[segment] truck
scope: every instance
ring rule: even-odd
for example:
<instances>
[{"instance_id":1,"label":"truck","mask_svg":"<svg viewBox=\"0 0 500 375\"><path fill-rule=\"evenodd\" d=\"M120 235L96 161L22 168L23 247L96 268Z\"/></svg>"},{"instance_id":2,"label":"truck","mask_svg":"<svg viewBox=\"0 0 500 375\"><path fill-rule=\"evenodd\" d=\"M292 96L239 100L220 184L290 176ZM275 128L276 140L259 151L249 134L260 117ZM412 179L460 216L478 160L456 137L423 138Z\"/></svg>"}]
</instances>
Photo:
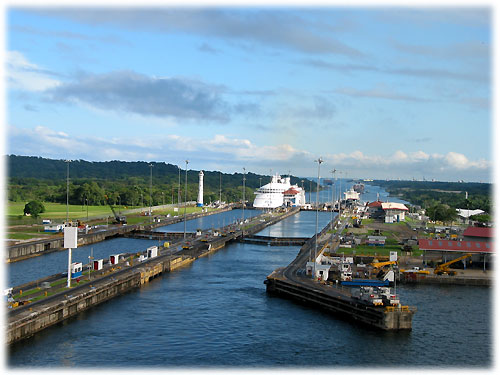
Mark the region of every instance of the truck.
<instances>
[{"instance_id":1,"label":"truck","mask_svg":"<svg viewBox=\"0 0 500 375\"><path fill-rule=\"evenodd\" d=\"M352 298L357 299L369 305L379 306L383 306L383 301L381 297L377 292L376 288L368 286L361 286L361 287L353 289L351 291Z\"/></svg>"},{"instance_id":2,"label":"truck","mask_svg":"<svg viewBox=\"0 0 500 375\"><path fill-rule=\"evenodd\" d=\"M396 306L400 303L399 299L396 294L392 294L390 288L388 287L378 287L378 294L381 296L383 304L386 306Z\"/></svg>"}]
</instances>

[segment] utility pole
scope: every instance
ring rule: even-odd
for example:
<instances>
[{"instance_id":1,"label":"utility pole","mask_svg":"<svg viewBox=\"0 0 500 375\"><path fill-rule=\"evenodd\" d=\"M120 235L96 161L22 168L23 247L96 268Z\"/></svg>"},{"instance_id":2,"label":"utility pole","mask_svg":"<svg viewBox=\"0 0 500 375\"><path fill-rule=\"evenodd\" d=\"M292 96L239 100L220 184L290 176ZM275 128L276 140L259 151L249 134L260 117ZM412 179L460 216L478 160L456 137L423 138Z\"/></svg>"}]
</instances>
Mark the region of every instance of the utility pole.
<instances>
[{"instance_id":1,"label":"utility pole","mask_svg":"<svg viewBox=\"0 0 500 375\"><path fill-rule=\"evenodd\" d=\"M304 180L301 180L302 193L304 194L304 200L305 198L304 184ZM301 199L301 205L302 205L306 202L302 202L302 201Z\"/></svg>"},{"instance_id":2,"label":"utility pole","mask_svg":"<svg viewBox=\"0 0 500 375\"><path fill-rule=\"evenodd\" d=\"M318 175L317 184L316 205L316 220L315 241L315 249L314 256L311 260L313 263L314 261L314 265L313 278L315 274L315 263L317 251L317 242L318 222L318 205L319 207L318 198L319 194L320 176L320 166L323 161L321 157L314 161L318 163Z\"/></svg>"},{"instance_id":3,"label":"utility pole","mask_svg":"<svg viewBox=\"0 0 500 375\"><path fill-rule=\"evenodd\" d=\"M181 193L181 170L179 166L178 168L178 200L178 205L180 209Z\"/></svg>"},{"instance_id":4,"label":"utility pole","mask_svg":"<svg viewBox=\"0 0 500 375\"><path fill-rule=\"evenodd\" d=\"M69 221L69 164L71 160L66 160L67 166L67 203L66 201L67 205L66 225L68 225Z\"/></svg>"},{"instance_id":5,"label":"utility pole","mask_svg":"<svg viewBox=\"0 0 500 375\"><path fill-rule=\"evenodd\" d=\"M189 161L187 160L184 162L186 163L185 174L185 193L184 212L184 241L186 238L186 215L187 197L187 168Z\"/></svg>"},{"instance_id":6,"label":"utility pole","mask_svg":"<svg viewBox=\"0 0 500 375\"><path fill-rule=\"evenodd\" d=\"M244 166L243 169L244 172L243 177L243 195L242 210L243 208L242 215L242 222L244 222L245 216L244 217L245 201L245 174L246 170Z\"/></svg>"},{"instance_id":7,"label":"utility pole","mask_svg":"<svg viewBox=\"0 0 500 375\"><path fill-rule=\"evenodd\" d=\"M334 175L336 171L336 169L334 169L331 171L332 175L332 198L331 215L331 229L333 232L333 228L334 204L334 195L335 191L334 186L335 188L334 181ZM332 235L333 237L333 234Z\"/></svg>"},{"instance_id":8,"label":"utility pole","mask_svg":"<svg viewBox=\"0 0 500 375\"><path fill-rule=\"evenodd\" d=\"M223 204L222 203L221 192L222 192L221 185L221 171L219 174L220 178L219 189L219 205Z\"/></svg>"},{"instance_id":9,"label":"utility pole","mask_svg":"<svg viewBox=\"0 0 500 375\"><path fill-rule=\"evenodd\" d=\"M148 165L150 166L150 211L149 209L150 223L152 220L152 172L153 164Z\"/></svg>"}]
</instances>

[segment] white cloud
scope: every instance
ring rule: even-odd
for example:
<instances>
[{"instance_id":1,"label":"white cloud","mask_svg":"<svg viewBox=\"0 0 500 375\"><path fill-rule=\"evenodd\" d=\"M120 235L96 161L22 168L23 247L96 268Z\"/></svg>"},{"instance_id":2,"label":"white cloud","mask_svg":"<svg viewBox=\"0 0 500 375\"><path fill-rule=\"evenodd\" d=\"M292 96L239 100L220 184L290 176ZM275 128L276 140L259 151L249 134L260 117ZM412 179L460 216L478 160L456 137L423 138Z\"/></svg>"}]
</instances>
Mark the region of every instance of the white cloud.
<instances>
[{"instance_id":1,"label":"white cloud","mask_svg":"<svg viewBox=\"0 0 500 375\"><path fill-rule=\"evenodd\" d=\"M37 65L30 62L28 60L23 54L18 51L7 51L6 56L6 64L7 84L10 89L15 89L29 91L43 91L57 86L61 83L58 80L53 78L55 74L42 68Z\"/></svg>"},{"instance_id":2,"label":"white cloud","mask_svg":"<svg viewBox=\"0 0 500 375\"><path fill-rule=\"evenodd\" d=\"M465 155L455 152L428 154L422 151L408 152L397 150L391 156L377 155L367 155L358 149L348 153L317 155L305 150L301 150L285 143L277 145L256 145L248 139L219 134L207 139L176 135L157 135L146 138L134 138L118 137L111 139L92 137L75 137L40 125L31 130L10 126L8 134L8 153L22 155L31 155L35 153L40 156L61 159L81 159L93 161L116 160L134 161L139 160L149 160L162 161L181 165L185 159L190 160L190 169L219 169L225 172L239 171L244 165L250 172L266 174L271 170L286 174L290 169L293 174L300 176L316 176L317 164L313 162L321 155L325 162L321 165L322 176L334 168L342 172L342 176L370 178L434 178L438 180L452 180L491 181L492 162L483 159L475 161L469 160Z\"/></svg>"}]
</instances>

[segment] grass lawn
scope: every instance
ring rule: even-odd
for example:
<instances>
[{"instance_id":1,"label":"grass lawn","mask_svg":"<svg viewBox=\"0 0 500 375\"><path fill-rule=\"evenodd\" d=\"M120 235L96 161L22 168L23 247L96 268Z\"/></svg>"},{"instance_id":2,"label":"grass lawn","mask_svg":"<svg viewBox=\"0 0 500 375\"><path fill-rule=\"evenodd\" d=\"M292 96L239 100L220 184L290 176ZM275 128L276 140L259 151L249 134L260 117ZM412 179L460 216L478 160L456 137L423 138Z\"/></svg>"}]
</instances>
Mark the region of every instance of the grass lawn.
<instances>
[{"instance_id":1,"label":"grass lawn","mask_svg":"<svg viewBox=\"0 0 500 375\"><path fill-rule=\"evenodd\" d=\"M41 219L66 219L66 204L43 202L46 211L40 215ZM87 207L80 205L69 205L68 207L69 219L87 218ZM7 216L16 216L23 215L23 212L26 202L8 202L7 209ZM111 209L107 206L88 206L88 217L108 214L112 215Z\"/></svg>"},{"instance_id":2,"label":"grass lawn","mask_svg":"<svg viewBox=\"0 0 500 375\"><path fill-rule=\"evenodd\" d=\"M23 215L23 210L26 202L8 202L6 206L7 216L7 224L9 227L6 231L6 238L16 240L24 240L42 236L48 236L51 234L44 231L43 225L41 225L43 219L51 219L53 223L61 223L65 221L66 217L66 205L57 203L44 203L46 212L42 213L39 218L35 218ZM91 225L108 224L112 223L113 214L109 206L88 206L88 212L89 222ZM126 209L133 209L138 207L124 207L119 208L115 207L115 213L127 216L127 223L130 224L150 223L151 220L149 216L144 216L139 213L134 213L126 214ZM79 219L85 222L87 217L87 207L79 205L69 205L68 209L70 221ZM182 216L184 212L182 205L176 213L173 208L157 210L153 210L153 216L160 215ZM198 212L202 212L203 207L190 206L185 209L187 214ZM109 216L109 221L105 218L92 220L92 217L100 217ZM208 208L208 211L213 211L215 208ZM145 212L150 208L146 207Z\"/></svg>"},{"instance_id":3,"label":"grass lawn","mask_svg":"<svg viewBox=\"0 0 500 375\"><path fill-rule=\"evenodd\" d=\"M7 202L7 219L9 225L28 225L36 223L41 224L42 219L51 219L57 222L63 222L66 218L66 204L43 202L46 210L38 219L24 216L23 212L26 202ZM87 207L80 205L68 205L68 215L70 219L80 219L85 220L87 217ZM96 216L103 216L108 215L112 218L113 214L109 206L88 206L88 215L89 219ZM173 209L154 210L152 215L163 215L170 214L171 216L184 214L184 207L179 207L179 211L175 213ZM186 207L186 213L201 212L202 207ZM120 208L114 207L117 214L121 211L122 216L127 209L133 209L139 207L126 207L124 206ZM142 221L147 222L148 217L133 213L130 217L138 216ZM133 221L141 222L141 220L133 219ZM215 209L207 208L210 211Z\"/></svg>"},{"instance_id":4,"label":"grass lawn","mask_svg":"<svg viewBox=\"0 0 500 375\"><path fill-rule=\"evenodd\" d=\"M6 233L6 237L9 239L20 240L24 240L33 238L37 238L42 237L41 234L37 234L19 233Z\"/></svg>"}]
</instances>

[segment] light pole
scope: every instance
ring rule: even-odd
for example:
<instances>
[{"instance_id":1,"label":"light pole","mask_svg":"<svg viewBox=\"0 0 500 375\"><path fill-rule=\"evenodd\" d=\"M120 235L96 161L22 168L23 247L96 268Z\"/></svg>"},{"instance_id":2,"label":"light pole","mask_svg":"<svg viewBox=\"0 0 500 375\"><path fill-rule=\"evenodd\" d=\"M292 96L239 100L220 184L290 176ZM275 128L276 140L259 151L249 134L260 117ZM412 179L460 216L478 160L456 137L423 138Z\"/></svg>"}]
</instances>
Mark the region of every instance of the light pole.
<instances>
[{"instance_id":1,"label":"light pole","mask_svg":"<svg viewBox=\"0 0 500 375\"><path fill-rule=\"evenodd\" d=\"M152 172L153 164L149 164L150 168L150 210L149 208L150 223L152 220Z\"/></svg>"},{"instance_id":2,"label":"light pole","mask_svg":"<svg viewBox=\"0 0 500 375\"><path fill-rule=\"evenodd\" d=\"M69 164L71 160L65 160L65 161L67 164L67 203L66 201L67 205L66 226L68 225L69 221Z\"/></svg>"},{"instance_id":3,"label":"light pole","mask_svg":"<svg viewBox=\"0 0 500 375\"><path fill-rule=\"evenodd\" d=\"M323 161L321 157L314 161L318 163L318 177L317 184L316 205L316 220L315 241L315 247L314 258L310 261L314 262L314 269L313 276L314 278L315 270L315 262L317 251L317 242L318 222L318 205L319 207L318 200L319 193L320 175L320 166Z\"/></svg>"},{"instance_id":4,"label":"light pole","mask_svg":"<svg viewBox=\"0 0 500 375\"><path fill-rule=\"evenodd\" d=\"M220 179L218 180L220 180L219 183L219 205L223 204L222 203L221 192L222 192L221 185L221 171L219 174Z\"/></svg>"},{"instance_id":5,"label":"light pole","mask_svg":"<svg viewBox=\"0 0 500 375\"><path fill-rule=\"evenodd\" d=\"M334 209L334 195L335 191L334 186L335 188L334 181L334 175L336 171L336 169L334 169L331 171L332 175L332 198L331 215L331 230L333 230L333 219L334 213L333 215ZM332 235L333 237L333 234Z\"/></svg>"},{"instance_id":6,"label":"light pole","mask_svg":"<svg viewBox=\"0 0 500 375\"><path fill-rule=\"evenodd\" d=\"M341 178L339 178L339 217L340 219L341 211L341 207L342 195L341 182ZM339 174L342 174L341 170L340 172L339 170Z\"/></svg>"},{"instance_id":7,"label":"light pole","mask_svg":"<svg viewBox=\"0 0 500 375\"><path fill-rule=\"evenodd\" d=\"M302 193L304 194L304 201L305 199L304 184L304 180L301 180ZM302 202L302 201L301 199L301 205L302 205L306 202Z\"/></svg>"},{"instance_id":8,"label":"light pole","mask_svg":"<svg viewBox=\"0 0 500 375\"><path fill-rule=\"evenodd\" d=\"M178 169L178 205L180 209L181 193L181 170L179 166Z\"/></svg>"},{"instance_id":9,"label":"light pole","mask_svg":"<svg viewBox=\"0 0 500 375\"><path fill-rule=\"evenodd\" d=\"M244 214L245 204L245 174L246 170L244 166L243 168L244 173L243 176L243 195L242 210L243 208L242 215L242 222L244 222L244 218L245 218Z\"/></svg>"},{"instance_id":10,"label":"light pole","mask_svg":"<svg viewBox=\"0 0 500 375\"><path fill-rule=\"evenodd\" d=\"M184 241L186 238L186 215L187 197L187 168L189 161L187 160L184 162L186 163L185 174L185 193L184 212Z\"/></svg>"},{"instance_id":11,"label":"light pole","mask_svg":"<svg viewBox=\"0 0 500 375\"><path fill-rule=\"evenodd\" d=\"M161 192L162 198L162 205L164 206L165 205L164 196L164 192Z\"/></svg>"},{"instance_id":12,"label":"light pole","mask_svg":"<svg viewBox=\"0 0 500 375\"><path fill-rule=\"evenodd\" d=\"M85 198L86 202L87 210L87 223L89 218L88 213L88 198Z\"/></svg>"},{"instance_id":13,"label":"light pole","mask_svg":"<svg viewBox=\"0 0 500 375\"><path fill-rule=\"evenodd\" d=\"M118 195L119 205L119 215L121 215L121 199L120 195Z\"/></svg>"}]
</instances>

